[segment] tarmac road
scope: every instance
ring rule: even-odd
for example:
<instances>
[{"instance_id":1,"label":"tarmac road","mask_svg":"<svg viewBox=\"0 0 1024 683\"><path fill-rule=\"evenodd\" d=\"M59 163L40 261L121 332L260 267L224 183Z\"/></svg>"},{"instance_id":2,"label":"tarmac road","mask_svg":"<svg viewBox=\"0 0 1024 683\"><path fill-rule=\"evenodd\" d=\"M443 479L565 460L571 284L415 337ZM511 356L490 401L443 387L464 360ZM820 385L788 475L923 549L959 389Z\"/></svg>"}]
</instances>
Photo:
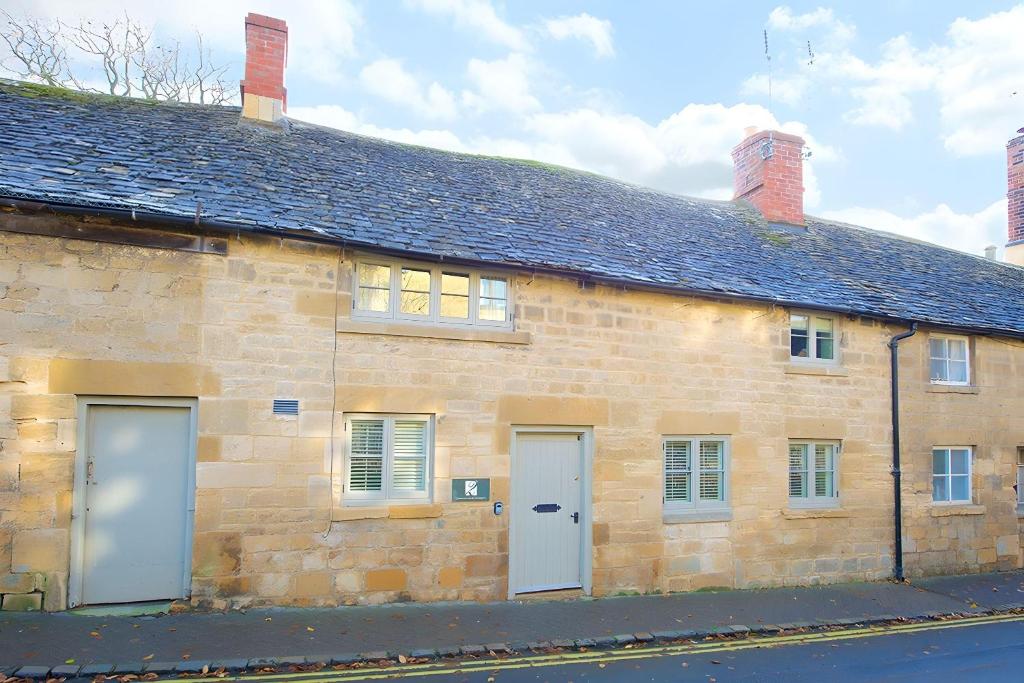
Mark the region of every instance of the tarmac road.
<instances>
[{"instance_id":1,"label":"tarmac road","mask_svg":"<svg viewBox=\"0 0 1024 683\"><path fill-rule=\"evenodd\" d=\"M571 652L496 660L470 660L352 671L329 671L244 677L248 681L263 683L346 683L353 681L416 679L441 683L473 683L687 681L718 683L735 682L835 683L860 682L945 682L972 683L1024 681L1024 615L1004 615L943 622L873 627L832 632L768 637L578 653Z\"/></svg>"}]
</instances>

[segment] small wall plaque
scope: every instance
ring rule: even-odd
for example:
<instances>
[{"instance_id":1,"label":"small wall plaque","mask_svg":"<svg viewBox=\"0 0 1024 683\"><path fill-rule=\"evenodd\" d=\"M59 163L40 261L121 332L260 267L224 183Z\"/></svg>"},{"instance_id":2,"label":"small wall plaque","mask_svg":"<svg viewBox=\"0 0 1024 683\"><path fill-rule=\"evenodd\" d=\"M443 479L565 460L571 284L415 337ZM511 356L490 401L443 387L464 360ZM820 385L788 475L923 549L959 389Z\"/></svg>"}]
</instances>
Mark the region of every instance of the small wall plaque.
<instances>
[{"instance_id":1,"label":"small wall plaque","mask_svg":"<svg viewBox=\"0 0 1024 683\"><path fill-rule=\"evenodd\" d=\"M478 479L452 479L452 501L488 501L490 492L490 481L487 477Z\"/></svg>"}]
</instances>

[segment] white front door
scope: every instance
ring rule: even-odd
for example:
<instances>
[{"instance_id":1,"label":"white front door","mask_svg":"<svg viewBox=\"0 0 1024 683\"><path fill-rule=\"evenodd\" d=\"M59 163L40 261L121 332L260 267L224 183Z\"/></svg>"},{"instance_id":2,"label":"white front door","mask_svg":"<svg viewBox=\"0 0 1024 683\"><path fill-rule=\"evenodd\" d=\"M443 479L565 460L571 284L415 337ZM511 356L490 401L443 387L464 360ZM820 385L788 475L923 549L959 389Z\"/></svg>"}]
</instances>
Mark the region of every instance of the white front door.
<instances>
[{"instance_id":1,"label":"white front door","mask_svg":"<svg viewBox=\"0 0 1024 683\"><path fill-rule=\"evenodd\" d=\"M588 511L583 509L584 495L584 452L582 435L574 433L521 433L516 434L516 447L512 457L511 496L512 507L510 557L510 594L583 587L583 527L590 522Z\"/></svg>"},{"instance_id":2,"label":"white front door","mask_svg":"<svg viewBox=\"0 0 1024 683\"><path fill-rule=\"evenodd\" d=\"M84 518L80 528L80 583L72 589L73 604L96 604L184 598L187 594L187 585L191 512L193 418L191 406L94 404L85 404L84 485L77 489L83 504L77 512Z\"/></svg>"}]
</instances>

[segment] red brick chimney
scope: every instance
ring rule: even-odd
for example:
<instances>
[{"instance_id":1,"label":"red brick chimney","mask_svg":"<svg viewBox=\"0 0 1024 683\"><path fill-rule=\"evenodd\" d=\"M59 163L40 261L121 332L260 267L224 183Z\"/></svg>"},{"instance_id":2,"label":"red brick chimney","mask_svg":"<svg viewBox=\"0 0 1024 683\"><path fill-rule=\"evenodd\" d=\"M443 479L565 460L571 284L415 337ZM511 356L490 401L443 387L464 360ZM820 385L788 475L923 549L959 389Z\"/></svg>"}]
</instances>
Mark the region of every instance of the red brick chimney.
<instances>
[{"instance_id":1,"label":"red brick chimney","mask_svg":"<svg viewBox=\"0 0 1024 683\"><path fill-rule=\"evenodd\" d=\"M288 32L286 23L282 20L250 12L245 19L246 57L244 79L240 82L244 117L267 122L275 122L282 118L286 109L286 90L284 86L284 78L287 55Z\"/></svg>"},{"instance_id":2,"label":"red brick chimney","mask_svg":"<svg viewBox=\"0 0 1024 683\"><path fill-rule=\"evenodd\" d=\"M1010 140L1007 145L1007 167L1008 189L1007 193L1008 207L1008 241L1004 259L1008 262L1024 266L1024 127L1018 131L1018 136Z\"/></svg>"},{"instance_id":3,"label":"red brick chimney","mask_svg":"<svg viewBox=\"0 0 1024 683\"><path fill-rule=\"evenodd\" d=\"M746 199L759 210L767 221L804 225L802 172L804 140L797 136L776 131L759 131L748 128L746 138L731 151L734 164L734 199Z\"/></svg>"}]
</instances>

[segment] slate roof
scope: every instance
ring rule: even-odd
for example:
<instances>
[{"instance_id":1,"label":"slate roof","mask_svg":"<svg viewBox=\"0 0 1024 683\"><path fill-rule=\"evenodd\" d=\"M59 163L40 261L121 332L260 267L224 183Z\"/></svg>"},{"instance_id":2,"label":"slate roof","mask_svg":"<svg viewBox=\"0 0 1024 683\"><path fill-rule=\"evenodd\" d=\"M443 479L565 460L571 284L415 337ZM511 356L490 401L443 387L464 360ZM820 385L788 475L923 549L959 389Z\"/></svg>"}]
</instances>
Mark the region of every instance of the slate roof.
<instances>
[{"instance_id":1,"label":"slate roof","mask_svg":"<svg viewBox=\"0 0 1024 683\"><path fill-rule=\"evenodd\" d=\"M362 246L440 257L579 273L620 282L780 302L1024 337L1024 270L895 235L810 217L805 232L774 231L748 204L689 198L632 185L596 175L538 163L461 154L390 142L296 121L279 130L241 121L238 108L166 104L90 96L0 81L0 196L84 207L126 209L192 218L200 202L202 220L231 225L245 231L290 230Z\"/></svg>"}]
</instances>

